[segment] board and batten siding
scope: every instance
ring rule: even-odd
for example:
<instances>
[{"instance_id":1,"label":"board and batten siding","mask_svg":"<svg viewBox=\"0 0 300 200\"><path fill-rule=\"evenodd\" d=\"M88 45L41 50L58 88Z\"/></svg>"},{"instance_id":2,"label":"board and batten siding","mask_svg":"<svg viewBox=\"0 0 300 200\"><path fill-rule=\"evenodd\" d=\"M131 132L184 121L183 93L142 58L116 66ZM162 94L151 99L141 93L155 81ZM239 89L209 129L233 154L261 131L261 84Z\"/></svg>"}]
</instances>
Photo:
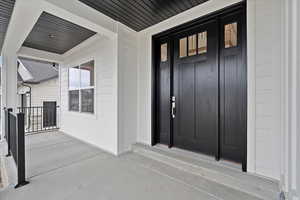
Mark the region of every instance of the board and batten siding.
<instances>
[{"instance_id":1,"label":"board and batten siding","mask_svg":"<svg viewBox=\"0 0 300 200\"><path fill-rule=\"evenodd\" d=\"M248 171L253 173L279 180L280 178L280 159L281 109L281 81L280 77L281 67L281 18L281 0L247 0L247 9L248 65L248 137L248 144ZM137 141L143 143L151 145L151 77L152 59L151 55L152 35L159 33L163 31L221 9L240 2L240 0L231 0L225 1L211 0L153 26L138 33L139 34L138 61L138 130Z\"/></svg>"}]
</instances>

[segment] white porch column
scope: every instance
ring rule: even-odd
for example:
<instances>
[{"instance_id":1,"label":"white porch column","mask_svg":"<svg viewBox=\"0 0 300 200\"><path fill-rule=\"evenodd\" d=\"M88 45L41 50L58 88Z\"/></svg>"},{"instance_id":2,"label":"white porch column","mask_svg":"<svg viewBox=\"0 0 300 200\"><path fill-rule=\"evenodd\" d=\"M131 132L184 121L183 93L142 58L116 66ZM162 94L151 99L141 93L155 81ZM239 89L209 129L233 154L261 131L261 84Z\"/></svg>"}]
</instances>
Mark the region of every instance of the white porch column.
<instances>
[{"instance_id":1,"label":"white porch column","mask_svg":"<svg viewBox=\"0 0 300 200\"><path fill-rule=\"evenodd\" d=\"M289 1L283 1L285 10L284 15L285 32L284 36L285 46L283 53L284 60L283 65L283 77L284 83L283 92L285 104L283 109L284 111L284 124L283 137L284 153L282 161L282 174L283 187L288 193L288 199L295 200L300 200L300 133L300 62L300 12L299 14L300 6L300 2L297 0L291 0Z\"/></svg>"},{"instance_id":2,"label":"white porch column","mask_svg":"<svg viewBox=\"0 0 300 200\"><path fill-rule=\"evenodd\" d=\"M17 105L17 57L15 53L11 53L7 54L3 54L2 57L2 78L1 76L2 86L1 107L4 108L13 108L13 111L16 111ZM2 137L4 134L5 126L4 113L2 108L1 112L2 112L1 129Z\"/></svg>"},{"instance_id":3,"label":"white porch column","mask_svg":"<svg viewBox=\"0 0 300 200\"><path fill-rule=\"evenodd\" d=\"M17 104L17 58L16 54L11 54L7 56L5 56L5 65L4 65L6 73L6 107L9 108L13 108L13 111L16 112Z\"/></svg>"}]
</instances>

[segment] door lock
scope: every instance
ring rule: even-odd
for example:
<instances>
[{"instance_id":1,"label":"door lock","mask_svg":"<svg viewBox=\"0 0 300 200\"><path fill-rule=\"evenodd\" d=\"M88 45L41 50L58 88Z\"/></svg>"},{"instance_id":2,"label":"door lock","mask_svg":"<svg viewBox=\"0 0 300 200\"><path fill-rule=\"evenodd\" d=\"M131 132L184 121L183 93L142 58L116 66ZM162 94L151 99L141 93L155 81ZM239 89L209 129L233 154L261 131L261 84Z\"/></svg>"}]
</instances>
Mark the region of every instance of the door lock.
<instances>
[{"instance_id":1,"label":"door lock","mask_svg":"<svg viewBox=\"0 0 300 200\"><path fill-rule=\"evenodd\" d=\"M172 96L171 99L171 116L174 120L175 117L176 111L176 100L175 96Z\"/></svg>"}]
</instances>

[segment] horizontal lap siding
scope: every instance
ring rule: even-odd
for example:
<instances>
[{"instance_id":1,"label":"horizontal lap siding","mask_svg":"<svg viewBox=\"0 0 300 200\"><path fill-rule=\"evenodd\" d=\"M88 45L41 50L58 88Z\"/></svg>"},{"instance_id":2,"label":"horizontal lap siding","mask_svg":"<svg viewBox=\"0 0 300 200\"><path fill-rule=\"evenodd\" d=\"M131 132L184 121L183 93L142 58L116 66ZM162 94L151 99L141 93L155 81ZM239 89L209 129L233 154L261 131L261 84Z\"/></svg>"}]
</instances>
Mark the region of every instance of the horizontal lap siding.
<instances>
[{"instance_id":1,"label":"horizontal lap siding","mask_svg":"<svg viewBox=\"0 0 300 200\"><path fill-rule=\"evenodd\" d=\"M281 126L280 115L281 117L280 109L281 103L280 99L281 91L281 71L280 67L281 61L281 14L280 0L265 0L261 1L256 1L256 26L255 30L256 48L256 63L256 137L256 172L262 175L278 179L280 178L280 134Z\"/></svg>"},{"instance_id":2,"label":"horizontal lap siding","mask_svg":"<svg viewBox=\"0 0 300 200\"><path fill-rule=\"evenodd\" d=\"M84 48L69 56L63 65L61 71L61 92L62 126L62 131L75 137L99 147L106 151L117 154L117 62L116 39L109 39L103 38L89 46ZM68 111L68 67L72 67L90 60L94 58L95 61L96 79L95 102L95 115Z\"/></svg>"}]
</instances>

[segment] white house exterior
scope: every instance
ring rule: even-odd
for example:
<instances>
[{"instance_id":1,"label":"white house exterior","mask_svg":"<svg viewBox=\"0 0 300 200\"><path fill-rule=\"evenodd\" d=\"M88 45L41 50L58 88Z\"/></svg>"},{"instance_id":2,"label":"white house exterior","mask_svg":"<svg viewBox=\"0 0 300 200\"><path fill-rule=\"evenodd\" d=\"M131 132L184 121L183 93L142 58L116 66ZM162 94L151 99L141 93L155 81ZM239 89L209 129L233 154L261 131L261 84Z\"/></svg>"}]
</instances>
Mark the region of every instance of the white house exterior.
<instances>
[{"instance_id":1,"label":"white house exterior","mask_svg":"<svg viewBox=\"0 0 300 200\"><path fill-rule=\"evenodd\" d=\"M31 89L31 105L34 106L43 106L43 102L48 101L55 102L59 103L59 79L57 78L55 78L38 84L34 84L30 85ZM19 90L27 90L29 89L21 85L21 89L20 87ZM30 107L29 102L28 100L24 106L29 107ZM19 104L17 105L21 106L20 97L19 100Z\"/></svg>"},{"instance_id":2,"label":"white house exterior","mask_svg":"<svg viewBox=\"0 0 300 200\"><path fill-rule=\"evenodd\" d=\"M143 30L137 32L126 26L76 0L63 1L59 0L17 0L6 35L3 47L1 52L3 64L2 71L2 107L17 108L16 90L17 92L16 61L19 56L59 63L60 67L59 75L61 120L60 125L62 131L74 137L96 146L115 155L119 155L131 150L133 144L140 143L151 146L153 141L152 132L153 114L152 108L153 82L152 36L177 26L241 2L240 0L210 0ZM299 200L300 196L300 101L300 67L300 3L296 0L247 0L246 24L247 30L247 172L251 174L266 177L279 182L281 190L285 192L290 199ZM96 32L96 34L70 50L62 54L53 53L21 46L25 40L43 11L64 19ZM93 113L86 113L70 111L69 106L69 68L79 66L90 61L94 61L94 91L93 96L94 108ZM55 84L55 80L42 83L49 87L49 91L43 89L37 93L47 93L54 88L50 84Z\"/></svg>"},{"instance_id":3,"label":"white house exterior","mask_svg":"<svg viewBox=\"0 0 300 200\"><path fill-rule=\"evenodd\" d=\"M57 105L59 105L60 98L60 94L58 72L58 67L56 66L53 67L53 63L42 62L40 61L19 59L19 64L18 73L19 77L18 84L18 107L26 107L43 106L43 102L56 102ZM23 106L22 104L22 94L27 96Z\"/></svg>"}]
</instances>

